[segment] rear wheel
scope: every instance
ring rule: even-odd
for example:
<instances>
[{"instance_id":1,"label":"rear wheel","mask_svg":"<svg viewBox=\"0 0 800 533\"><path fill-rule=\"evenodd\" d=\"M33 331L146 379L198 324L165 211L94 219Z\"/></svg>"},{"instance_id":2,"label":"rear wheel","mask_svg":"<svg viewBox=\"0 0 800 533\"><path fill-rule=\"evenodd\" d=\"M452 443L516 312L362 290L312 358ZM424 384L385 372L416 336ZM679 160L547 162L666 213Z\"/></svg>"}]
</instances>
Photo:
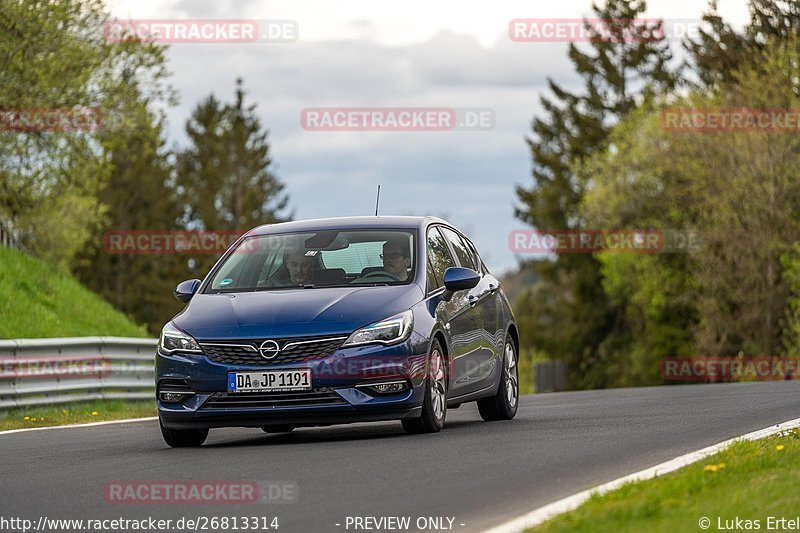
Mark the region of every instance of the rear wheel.
<instances>
[{"instance_id":1,"label":"rear wheel","mask_svg":"<svg viewBox=\"0 0 800 533\"><path fill-rule=\"evenodd\" d=\"M507 341L504 349L503 368L497 393L494 396L477 401L479 412L484 421L510 420L514 418L517 410L519 399L519 391L517 357L516 350L512 341Z\"/></svg>"},{"instance_id":2,"label":"rear wheel","mask_svg":"<svg viewBox=\"0 0 800 533\"><path fill-rule=\"evenodd\" d=\"M202 445L208 437L209 429L173 429L164 427L159 419L160 427L163 439L171 448L186 447L198 447Z\"/></svg>"},{"instance_id":3,"label":"rear wheel","mask_svg":"<svg viewBox=\"0 0 800 533\"><path fill-rule=\"evenodd\" d=\"M262 426L261 429L266 433L287 433L293 431L295 428L295 426L287 425L275 425L273 426Z\"/></svg>"},{"instance_id":4,"label":"rear wheel","mask_svg":"<svg viewBox=\"0 0 800 533\"><path fill-rule=\"evenodd\" d=\"M409 433L435 433L442 429L446 415L447 405L446 399L447 389L447 375L444 355L438 340L434 340L428 360L428 371L425 382L425 392L421 416L414 419L402 420L403 427Z\"/></svg>"}]
</instances>

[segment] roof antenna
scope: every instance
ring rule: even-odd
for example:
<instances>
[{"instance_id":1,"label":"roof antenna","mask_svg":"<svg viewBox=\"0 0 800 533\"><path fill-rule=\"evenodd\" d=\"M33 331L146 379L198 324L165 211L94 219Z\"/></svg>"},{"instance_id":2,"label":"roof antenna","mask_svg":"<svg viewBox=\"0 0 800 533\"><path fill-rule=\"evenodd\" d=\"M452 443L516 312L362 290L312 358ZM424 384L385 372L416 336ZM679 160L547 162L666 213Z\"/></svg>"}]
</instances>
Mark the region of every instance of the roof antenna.
<instances>
[{"instance_id":1,"label":"roof antenna","mask_svg":"<svg viewBox=\"0 0 800 533\"><path fill-rule=\"evenodd\" d=\"M380 185L378 185L377 190L376 207L375 212L375 216L378 216L378 211L380 195Z\"/></svg>"}]
</instances>

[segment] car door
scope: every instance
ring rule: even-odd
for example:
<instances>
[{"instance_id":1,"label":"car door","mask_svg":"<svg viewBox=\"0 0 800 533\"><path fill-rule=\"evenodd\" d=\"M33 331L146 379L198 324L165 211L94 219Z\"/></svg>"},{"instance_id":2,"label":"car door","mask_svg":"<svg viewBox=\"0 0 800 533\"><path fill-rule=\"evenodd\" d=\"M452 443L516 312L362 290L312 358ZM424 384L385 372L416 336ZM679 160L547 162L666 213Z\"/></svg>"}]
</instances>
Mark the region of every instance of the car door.
<instances>
[{"instance_id":1,"label":"car door","mask_svg":"<svg viewBox=\"0 0 800 533\"><path fill-rule=\"evenodd\" d=\"M459 233L445 226L441 226L440 230L448 243L458 266L475 270L482 275L478 285L469 291L463 291L468 308L463 311L466 322L463 337L453 339L453 344L459 344L463 353L457 363L458 376L455 387L463 394L477 391L492 385L496 374L497 362L493 348L491 336L487 331L487 327L492 327L494 320L493 315L494 299L488 287L489 281L475 261L474 253L469 249Z\"/></svg>"},{"instance_id":2,"label":"car door","mask_svg":"<svg viewBox=\"0 0 800 533\"><path fill-rule=\"evenodd\" d=\"M470 291L465 290L454 293L449 301L440 300L435 311L438 318L442 321L449 336L448 345L449 360L448 371L448 397L460 396L470 391L469 367L470 349L473 349L475 343L470 341L480 336L481 324L480 314L469 302ZM443 277L447 268L458 266L448 243L437 227L433 226L428 229L427 240L429 290L441 290L443 286Z\"/></svg>"},{"instance_id":3,"label":"car door","mask_svg":"<svg viewBox=\"0 0 800 533\"><path fill-rule=\"evenodd\" d=\"M484 336L487 346L494 356L499 366L495 368L496 376L498 380L503 360L506 328L500 289L500 281L489 272L472 242L461 234L462 239L474 258L475 270L483 274L479 284L481 301L477 304L481 309L483 320Z\"/></svg>"}]
</instances>

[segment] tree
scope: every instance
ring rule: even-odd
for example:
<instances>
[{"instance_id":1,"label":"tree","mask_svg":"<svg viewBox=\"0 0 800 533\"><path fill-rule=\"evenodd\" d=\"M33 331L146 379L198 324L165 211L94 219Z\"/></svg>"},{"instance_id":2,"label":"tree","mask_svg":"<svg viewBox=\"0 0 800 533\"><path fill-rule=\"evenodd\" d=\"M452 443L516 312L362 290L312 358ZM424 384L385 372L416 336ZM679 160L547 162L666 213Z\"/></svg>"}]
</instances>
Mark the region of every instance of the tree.
<instances>
[{"instance_id":1,"label":"tree","mask_svg":"<svg viewBox=\"0 0 800 533\"><path fill-rule=\"evenodd\" d=\"M66 271L75 256L92 236L93 227L101 222L106 212L97 195L108 179L111 169L99 137L108 111L114 108L131 80L119 75L126 65L137 64L139 76L159 70L163 63L158 46L138 42L108 43L101 30L109 18L101 0L66 0L62 2L43 0L10 0L0 3L0 112L17 113L21 110L46 109L73 110L100 110L101 114L91 112L96 128L73 131L16 131L3 127L0 136L0 223L9 229L23 248Z\"/></svg>"},{"instance_id":2,"label":"tree","mask_svg":"<svg viewBox=\"0 0 800 533\"><path fill-rule=\"evenodd\" d=\"M211 95L197 106L186 126L186 132L192 144L178 154L175 184L184 210L183 223L187 229L215 231L248 230L257 225L283 222L292 216L283 213L289 200L283 192L284 186L274 174L267 136L255 111L255 105L245 106L242 79L237 81L236 99L233 104L224 105ZM192 267L196 270L205 271L213 262L213 257L198 258Z\"/></svg>"},{"instance_id":3,"label":"tree","mask_svg":"<svg viewBox=\"0 0 800 533\"><path fill-rule=\"evenodd\" d=\"M689 135L683 148L696 161L705 161L704 207L700 220L706 236L705 253L698 257L697 281L702 289L698 303L702 320L695 334L695 344L706 353L729 353L736 350L774 355L781 346L781 330L786 308L787 286L782 276L781 256L790 252L792 243L800 240L800 194L798 166L800 162L800 143L794 133L780 130ZM733 74L733 83L717 99L700 101L697 106L729 108L796 109L800 106L799 82L800 40L796 36L787 40L772 38Z\"/></svg>"},{"instance_id":4,"label":"tree","mask_svg":"<svg viewBox=\"0 0 800 533\"><path fill-rule=\"evenodd\" d=\"M594 255L600 264L602 290L616 314L615 328L607 331L598 349L605 366L606 384L616 386L651 385L660 383L659 362L664 356L693 354L691 329L697 324L699 312L696 304L698 296L690 267L693 256L687 253L643 254L605 252ZM598 154L583 165L580 172L593 177L581 204L581 212L590 226L602 228L655 228L674 231L697 228L701 204L695 183L705 163L675 152L672 137L663 130L658 109L651 106L642 106L623 119L612 131L608 141L614 149Z\"/></svg>"},{"instance_id":5,"label":"tree","mask_svg":"<svg viewBox=\"0 0 800 533\"><path fill-rule=\"evenodd\" d=\"M25 250L65 270L70 270L119 309L156 330L177 306L169 301L175 274L165 275L164 259L109 255L102 245L105 230L148 229L163 222L166 228L174 227L178 213L165 186L170 171L163 148L161 116L152 110L174 102L173 91L166 84L164 47L133 38L113 43L105 38L103 28L111 20L100 0L67 0L59 3L45 0L14 0L0 4L0 110L9 111L39 109L92 110L93 126L75 131L0 131L0 177L0 223L10 227Z\"/></svg>"},{"instance_id":6,"label":"tree","mask_svg":"<svg viewBox=\"0 0 800 533\"><path fill-rule=\"evenodd\" d=\"M710 0L708 10L702 17L708 28L701 28L697 40L687 39L683 45L690 54L689 67L698 80L689 83L694 87L712 91L719 91L734 83L733 74L743 62L747 62L756 54L767 51L769 47L782 46L800 33L800 2L796 0L749 0L750 21L743 32L739 33L723 20L718 11L717 0Z\"/></svg>"},{"instance_id":7,"label":"tree","mask_svg":"<svg viewBox=\"0 0 800 533\"><path fill-rule=\"evenodd\" d=\"M602 7L592 5L596 18L606 21L610 32L605 38L587 23L587 29L592 36L590 50L585 52L572 43L569 48L569 57L583 82L582 93L572 94L548 79L552 96L541 98L546 117L535 118L532 125L533 137L526 140L532 155L534 184L530 189L518 188L517 194L521 204L516 213L518 218L542 230L585 227L579 209L588 179L577 172L582 162L596 153L602 153L608 148L607 139L612 126L641 103L671 90L675 84L675 76L668 67L671 56L668 44L661 34L662 23L653 24L640 19L646 8L645 1L627 0L610 0ZM533 322L549 323L550 327L537 329L540 333L536 341L540 347L545 347L550 356L568 360L568 380L574 386L598 386L606 383L602 369L595 374L588 370L601 366L598 347L618 319L602 289L602 278L598 261L591 255L568 254L559 256L554 262L541 262L535 267L552 288L542 290L551 297L551 304L541 311L550 313Z\"/></svg>"},{"instance_id":8,"label":"tree","mask_svg":"<svg viewBox=\"0 0 800 533\"><path fill-rule=\"evenodd\" d=\"M585 167L595 178L582 206L583 216L596 225L699 229L702 247L685 254L633 257L602 253L604 292L623 307L627 330L608 336L606 346L613 361L626 361L617 384L654 383L659 358L668 355L733 355L737 353L777 355L782 348L797 353L797 304L792 295L797 293L796 244L800 239L800 172L800 143L792 131L754 131L680 132L664 131L658 109L639 109L619 125L609 138L617 149L594 157ZM730 83L718 93L694 92L677 104L696 109L738 108L773 109L796 109L800 103L797 91L798 37L786 39L787 46L765 46L730 74Z\"/></svg>"},{"instance_id":9,"label":"tree","mask_svg":"<svg viewBox=\"0 0 800 533\"><path fill-rule=\"evenodd\" d=\"M102 137L103 146L109 155L112 171L108 182L99 193L99 199L107 209L107 215L94 231L94 237L75 261L74 272L81 281L117 308L147 327L156 336L165 322L180 310L181 306L173 297L172 290L184 274L186 258L172 254L152 254L120 253L108 246L107 232L121 233L131 231L168 232L179 228L178 223L181 213L174 191L169 188L172 167L163 141L163 118L148 109L146 101L136 91L132 91L126 106L117 110L127 119L112 127L106 128Z\"/></svg>"}]
</instances>

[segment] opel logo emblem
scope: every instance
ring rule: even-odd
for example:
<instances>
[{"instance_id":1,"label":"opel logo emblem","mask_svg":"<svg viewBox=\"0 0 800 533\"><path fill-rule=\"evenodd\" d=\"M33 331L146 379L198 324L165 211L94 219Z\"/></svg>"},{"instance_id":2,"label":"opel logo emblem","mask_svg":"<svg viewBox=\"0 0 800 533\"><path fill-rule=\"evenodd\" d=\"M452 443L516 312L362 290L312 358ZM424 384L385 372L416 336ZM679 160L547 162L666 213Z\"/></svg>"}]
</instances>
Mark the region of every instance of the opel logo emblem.
<instances>
[{"instance_id":1,"label":"opel logo emblem","mask_svg":"<svg viewBox=\"0 0 800 533\"><path fill-rule=\"evenodd\" d=\"M277 356L280 352L280 348L277 342L273 340L265 340L260 346L258 351L261 356L266 359L271 359Z\"/></svg>"}]
</instances>

